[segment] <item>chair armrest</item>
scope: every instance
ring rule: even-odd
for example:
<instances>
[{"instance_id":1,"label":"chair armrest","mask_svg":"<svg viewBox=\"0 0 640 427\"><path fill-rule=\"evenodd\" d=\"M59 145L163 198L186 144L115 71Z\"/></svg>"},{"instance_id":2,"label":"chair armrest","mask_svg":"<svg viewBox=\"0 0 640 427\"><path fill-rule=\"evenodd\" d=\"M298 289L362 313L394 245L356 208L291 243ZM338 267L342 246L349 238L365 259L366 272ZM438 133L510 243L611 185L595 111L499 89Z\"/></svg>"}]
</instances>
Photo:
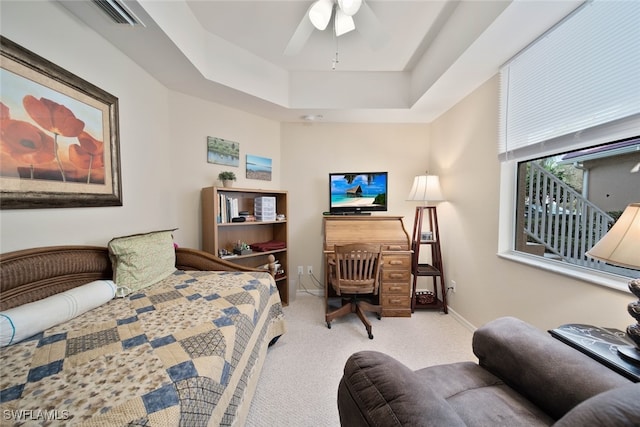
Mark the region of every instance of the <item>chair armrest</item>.
<instances>
[{"instance_id":1,"label":"chair armrest","mask_svg":"<svg viewBox=\"0 0 640 427\"><path fill-rule=\"evenodd\" d=\"M432 391L427 384L420 381L413 371L395 359L383 353L371 351L362 351L352 355L345 364L344 373L338 388L338 406L341 425L353 427L362 426L414 426L419 427L434 426L465 426L464 422L443 398Z\"/></svg>"},{"instance_id":2,"label":"chair armrest","mask_svg":"<svg viewBox=\"0 0 640 427\"><path fill-rule=\"evenodd\" d=\"M557 420L579 403L601 392L631 383L627 379L587 356L521 320L511 317L503 317L490 322L475 331L473 338L473 350L479 360L480 365L501 379L511 387L526 397Z\"/></svg>"}]
</instances>

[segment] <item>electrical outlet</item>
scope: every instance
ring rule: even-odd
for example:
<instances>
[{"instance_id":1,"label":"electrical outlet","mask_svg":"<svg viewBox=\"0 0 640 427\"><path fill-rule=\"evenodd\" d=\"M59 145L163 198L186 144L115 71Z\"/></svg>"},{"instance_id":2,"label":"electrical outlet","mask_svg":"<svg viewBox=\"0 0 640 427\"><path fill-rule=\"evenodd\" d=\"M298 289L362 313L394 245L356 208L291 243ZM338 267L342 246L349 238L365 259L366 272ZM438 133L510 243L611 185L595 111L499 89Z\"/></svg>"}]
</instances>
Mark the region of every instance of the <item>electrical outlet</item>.
<instances>
[{"instance_id":1,"label":"electrical outlet","mask_svg":"<svg viewBox=\"0 0 640 427\"><path fill-rule=\"evenodd\" d=\"M313 273L313 268L310 264L308 267L307 265L307 273L308 275L312 275Z\"/></svg>"},{"instance_id":2,"label":"electrical outlet","mask_svg":"<svg viewBox=\"0 0 640 427\"><path fill-rule=\"evenodd\" d=\"M298 275L302 275L304 274L303 270L303 266L299 266L297 267L298 273Z\"/></svg>"},{"instance_id":3,"label":"electrical outlet","mask_svg":"<svg viewBox=\"0 0 640 427\"><path fill-rule=\"evenodd\" d=\"M452 280L450 282L450 288L454 294L456 291L456 281Z\"/></svg>"}]
</instances>

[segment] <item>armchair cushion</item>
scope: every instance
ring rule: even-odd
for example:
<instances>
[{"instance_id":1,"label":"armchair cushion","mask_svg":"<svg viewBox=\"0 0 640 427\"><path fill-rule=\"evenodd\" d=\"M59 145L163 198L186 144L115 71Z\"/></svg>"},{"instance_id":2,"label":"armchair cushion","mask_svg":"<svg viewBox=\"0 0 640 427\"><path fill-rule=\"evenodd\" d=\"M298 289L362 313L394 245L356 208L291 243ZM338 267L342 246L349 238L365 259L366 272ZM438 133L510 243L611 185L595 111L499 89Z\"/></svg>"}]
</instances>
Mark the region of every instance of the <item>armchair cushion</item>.
<instances>
[{"instance_id":1,"label":"armchair cushion","mask_svg":"<svg viewBox=\"0 0 640 427\"><path fill-rule=\"evenodd\" d=\"M622 387L613 389L590 398L578 405L570 411L553 426L557 427L571 427L575 426L588 427L631 427L640 425L640 382Z\"/></svg>"},{"instance_id":2,"label":"armchair cushion","mask_svg":"<svg viewBox=\"0 0 640 427\"><path fill-rule=\"evenodd\" d=\"M429 386L418 379L413 371L395 359L382 353L373 351L364 351L353 354L347 361L344 370L344 375L339 385L338 404L342 426L371 425L398 426L464 426L465 424L449 406L445 400L434 392Z\"/></svg>"},{"instance_id":3,"label":"armchair cushion","mask_svg":"<svg viewBox=\"0 0 640 427\"><path fill-rule=\"evenodd\" d=\"M506 384L538 406L555 419L561 418L564 414L583 401L595 395L613 388L627 385L630 381L585 355L521 320L511 317L504 317L492 321L477 330L473 336L473 350L479 360L479 365L503 380Z\"/></svg>"}]
</instances>

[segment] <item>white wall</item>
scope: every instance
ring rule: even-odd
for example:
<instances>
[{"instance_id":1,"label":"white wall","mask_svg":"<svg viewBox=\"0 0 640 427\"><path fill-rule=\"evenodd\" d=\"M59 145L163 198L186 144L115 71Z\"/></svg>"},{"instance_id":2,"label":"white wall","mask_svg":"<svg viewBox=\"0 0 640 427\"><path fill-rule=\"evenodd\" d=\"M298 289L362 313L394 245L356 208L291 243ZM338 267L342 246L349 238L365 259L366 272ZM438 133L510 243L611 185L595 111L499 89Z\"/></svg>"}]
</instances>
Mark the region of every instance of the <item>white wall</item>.
<instances>
[{"instance_id":1,"label":"white wall","mask_svg":"<svg viewBox=\"0 0 640 427\"><path fill-rule=\"evenodd\" d=\"M423 174L428 167L429 160L427 154L429 124L341 124L319 123L307 124L289 123L282 125L282 160L283 166L282 187L289 191L289 230L290 238L289 267L292 274L298 266L312 265L317 279L323 279L323 257L322 212L329 210L329 191L328 172L367 171L387 171L389 184L389 212L373 214L404 216L405 230L411 235L416 204L406 201L414 176ZM297 276L293 274L290 294L295 295ZM312 282L305 276L305 284L310 288Z\"/></svg>"},{"instance_id":2,"label":"white wall","mask_svg":"<svg viewBox=\"0 0 640 427\"><path fill-rule=\"evenodd\" d=\"M280 131L278 123L169 91L126 56L54 2L1 1L2 35L73 73L119 98L120 137L123 207L20 210L0 210L0 252L40 246L75 244L105 245L112 237L158 229L177 228L175 239L180 246L200 247L200 209L199 192L201 187L214 185L219 171L231 168L206 163L206 136L215 136L240 142L241 148L241 163L239 168L233 168L238 178L237 185L258 188L280 188ZM272 182L246 180L244 170L246 153L273 158L274 173Z\"/></svg>"},{"instance_id":3,"label":"white wall","mask_svg":"<svg viewBox=\"0 0 640 427\"><path fill-rule=\"evenodd\" d=\"M431 124L430 153L435 170L439 171L443 188L447 201L439 205L438 212L441 228L443 259L447 279L457 281L457 293L450 294L449 305L473 325L479 326L496 317L507 315L517 316L545 330L566 323L583 323L624 329L634 320L626 313L626 305L633 300L631 293L617 291L502 259L497 256L498 244L498 213L500 166L497 156L498 124L498 78L496 76Z\"/></svg>"}]
</instances>

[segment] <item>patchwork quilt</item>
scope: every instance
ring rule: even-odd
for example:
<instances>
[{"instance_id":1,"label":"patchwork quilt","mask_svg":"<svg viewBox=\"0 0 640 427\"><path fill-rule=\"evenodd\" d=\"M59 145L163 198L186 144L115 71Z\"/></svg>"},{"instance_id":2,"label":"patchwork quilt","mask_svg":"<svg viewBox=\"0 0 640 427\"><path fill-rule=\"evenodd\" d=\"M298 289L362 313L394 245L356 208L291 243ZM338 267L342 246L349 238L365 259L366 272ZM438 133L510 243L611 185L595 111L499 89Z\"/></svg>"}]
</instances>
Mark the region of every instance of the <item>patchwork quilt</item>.
<instances>
[{"instance_id":1,"label":"patchwork quilt","mask_svg":"<svg viewBox=\"0 0 640 427\"><path fill-rule=\"evenodd\" d=\"M233 425L246 416L269 343L286 331L277 285L267 273L251 272L210 272L178 271L161 282L125 298L117 299L24 341L1 349L0 404L2 425L47 425L112 426L133 425L180 426Z\"/></svg>"}]
</instances>

